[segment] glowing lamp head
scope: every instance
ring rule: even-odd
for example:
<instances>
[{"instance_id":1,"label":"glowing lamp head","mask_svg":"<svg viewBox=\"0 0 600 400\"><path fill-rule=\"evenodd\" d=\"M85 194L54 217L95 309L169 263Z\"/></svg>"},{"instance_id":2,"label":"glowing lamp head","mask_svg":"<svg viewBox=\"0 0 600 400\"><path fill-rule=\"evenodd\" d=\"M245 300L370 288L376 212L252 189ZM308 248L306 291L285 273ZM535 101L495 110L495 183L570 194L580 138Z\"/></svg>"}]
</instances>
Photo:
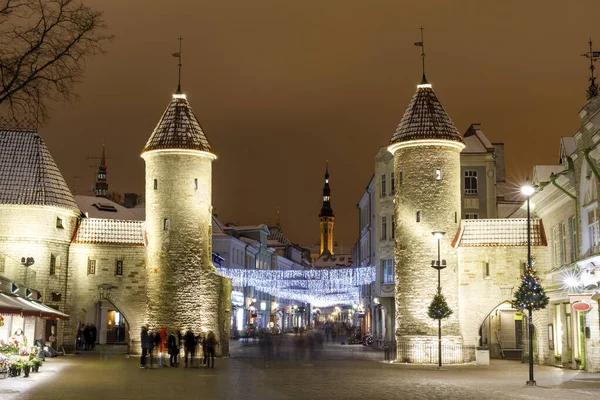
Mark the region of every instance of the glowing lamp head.
<instances>
[{"instance_id":1,"label":"glowing lamp head","mask_svg":"<svg viewBox=\"0 0 600 400\"><path fill-rule=\"evenodd\" d=\"M576 288L578 285L579 287L579 280L574 276L566 276L564 280L564 285L568 288Z\"/></svg>"},{"instance_id":2,"label":"glowing lamp head","mask_svg":"<svg viewBox=\"0 0 600 400\"><path fill-rule=\"evenodd\" d=\"M529 182L527 183L521 187L521 193L526 196L528 197L532 195L535 191L535 188Z\"/></svg>"},{"instance_id":3,"label":"glowing lamp head","mask_svg":"<svg viewBox=\"0 0 600 400\"><path fill-rule=\"evenodd\" d=\"M433 235L435 239L442 239L445 234L445 232L432 232L432 236Z\"/></svg>"}]
</instances>

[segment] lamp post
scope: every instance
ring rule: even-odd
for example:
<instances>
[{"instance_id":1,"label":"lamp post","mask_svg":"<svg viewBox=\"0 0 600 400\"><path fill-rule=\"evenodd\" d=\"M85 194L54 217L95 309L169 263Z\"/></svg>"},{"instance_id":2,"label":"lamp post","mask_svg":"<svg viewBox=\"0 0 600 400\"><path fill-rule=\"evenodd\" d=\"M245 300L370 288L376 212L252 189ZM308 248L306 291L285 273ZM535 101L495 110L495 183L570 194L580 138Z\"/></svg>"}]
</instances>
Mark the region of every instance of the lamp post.
<instances>
[{"instance_id":1,"label":"lamp post","mask_svg":"<svg viewBox=\"0 0 600 400\"><path fill-rule=\"evenodd\" d=\"M535 188L530 183L528 178L526 184L522 186L521 190L522 194L526 196L527 210L527 266L528 270L531 270L531 226L530 203L530 197L535 192ZM533 326L532 317L533 307L529 304L527 308L528 312L528 327L529 349L529 379L526 385L533 386L537 385L534 379L533 360Z\"/></svg>"},{"instance_id":2,"label":"lamp post","mask_svg":"<svg viewBox=\"0 0 600 400\"><path fill-rule=\"evenodd\" d=\"M437 257L437 261L432 259L432 268L436 269L438 273L438 293L441 293L441 269L446 268L446 260L440 260L440 256L441 240L446 232L432 232L433 236L437 239L438 248ZM442 347L441 324L441 319L438 319L438 368L442 368Z\"/></svg>"}]
</instances>

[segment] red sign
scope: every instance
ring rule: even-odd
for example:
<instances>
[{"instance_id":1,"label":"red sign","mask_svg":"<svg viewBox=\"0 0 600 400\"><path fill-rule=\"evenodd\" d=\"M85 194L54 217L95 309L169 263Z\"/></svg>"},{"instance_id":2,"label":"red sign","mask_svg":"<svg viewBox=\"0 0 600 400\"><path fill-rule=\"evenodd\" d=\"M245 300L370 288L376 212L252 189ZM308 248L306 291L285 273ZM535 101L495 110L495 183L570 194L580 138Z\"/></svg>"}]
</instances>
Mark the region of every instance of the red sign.
<instances>
[{"instance_id":1,"label":"red sign","mask_svg":"<svg viewBox=\"0 0 600 400\"><path fill-rule=\"evenodd\" d=\"M572 306L573 310L580 312L586 312L590 310L591 309L591 305L589 303L585 302L576 302L578 303L573 303Z\"/></svg>"}]
</instances>

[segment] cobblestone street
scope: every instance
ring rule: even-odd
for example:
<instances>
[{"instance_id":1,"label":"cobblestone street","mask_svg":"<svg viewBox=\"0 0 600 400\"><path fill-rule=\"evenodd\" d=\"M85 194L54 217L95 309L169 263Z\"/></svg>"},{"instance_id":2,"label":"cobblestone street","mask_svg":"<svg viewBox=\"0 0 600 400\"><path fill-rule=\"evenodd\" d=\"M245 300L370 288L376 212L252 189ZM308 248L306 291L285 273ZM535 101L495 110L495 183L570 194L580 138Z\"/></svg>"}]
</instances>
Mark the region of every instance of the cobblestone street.
<instances>
[{"instance_id":1,"label":"cobblestone street","mask_svg":"<svg viewBox=\"0 0 600 400\"><path fill-rule=\"evenodd\" d=\"M596 399L600 394L600 375L542 366L535 366L537 387L526 387L527 365L519 362L493 360L489 367L479 367L475 365L448 366L439 372L435 367L383 363L383 354L360 346L344 346L330 343L317 359L299 358L289 345L283 347L279 357L274 357L265 368L264 359L259 356L259 345L236 344L232 349L232 358L216 360L216 369L194 368L157 368L144 370L139 368L139 359L112 352L105 352L100 348L88 353L48 360L40 372L27 379L19 377L0 381L2 399L185 399L305 399L312 398L345 399L561 399L569 398Z\"/></svg>"}]
</instances>

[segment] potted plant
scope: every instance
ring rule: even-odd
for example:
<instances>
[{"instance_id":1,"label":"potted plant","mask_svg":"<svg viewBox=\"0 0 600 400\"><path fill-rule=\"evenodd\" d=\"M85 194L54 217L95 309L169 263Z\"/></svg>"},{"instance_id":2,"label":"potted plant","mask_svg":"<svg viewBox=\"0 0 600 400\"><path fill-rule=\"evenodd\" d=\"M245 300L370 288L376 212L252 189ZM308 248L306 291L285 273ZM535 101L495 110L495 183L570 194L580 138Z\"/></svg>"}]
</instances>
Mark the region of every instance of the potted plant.
<instances>
[{"instance_id":1,"label":"potted plant","mask_svg":"<svg viewBox=\"0 0 600 400\"><path fill-rule=\"evenodd\" d=\"M12 360L10 364L10 375L13 377L20 375L22 367L22 364L20 360Z\"/></svg>"},{"instance_id":2,"label":"potted plant","mask_svg":"<svg viewBox=\"0 0 600 400\"><path fill-rule=\"evenodd\" d=\"M0 379L4 379L7 377L9 370L9 361L8 357L1 355L0 356Z\"/></svg>"},{"instance_id":3,"label":"potted plant","mask_svg":"<svg viewBox=\"0 0 600 400\"><path fill-rule=\"evenodd\" d=\"M35 357L31 360L33 366L32 367L32 371L36 373L38 372L40 367L43 363L43 360L39 358Z\"/></svg>"},{"instance_id":4,"label":"potted plant","mask_svg":"<svg viewBox=\"0 0 600 400\"><path fill-rule=\"evenodd\" d=\"M28 378L31 371L31 369L33 366L33 365L32 361L24 361L22 363L24 375L25 378Z\"/></svg>"}]
</instances>

